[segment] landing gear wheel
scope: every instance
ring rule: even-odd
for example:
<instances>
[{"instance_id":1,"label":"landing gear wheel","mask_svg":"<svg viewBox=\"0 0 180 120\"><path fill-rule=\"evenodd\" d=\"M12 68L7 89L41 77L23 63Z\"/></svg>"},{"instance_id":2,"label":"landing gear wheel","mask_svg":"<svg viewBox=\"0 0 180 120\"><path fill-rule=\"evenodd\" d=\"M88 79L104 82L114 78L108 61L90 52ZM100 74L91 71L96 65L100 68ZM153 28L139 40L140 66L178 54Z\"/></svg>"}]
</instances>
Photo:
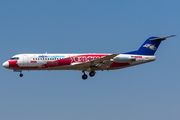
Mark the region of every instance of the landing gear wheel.
<instances>
[{"instance_id":1,"label":"landing gear wheel","mask_svg":"<svg viewBox=\"0 0 180 120\"><path fill-rule=\"evenodd\" d=\"M83 80L86 80L88 77L85 73L82 77Z\"/></svg>"},{"instance_id":2,"label":"landing gear wheel","mask_svg":"<svg viewBox=\"0 0 180 120\"><path fill-rule=\"evenodd\" d=\"M23 77L23 74L21 72L19 76L22 77Z\"/></svg>"},{"instance_id":3,"label":"landing gear wheel","mask_svg":"<svg viewBox=\"0 0 180 120\"><path fill-rule=\"evenodd\" d=\"M89 74L90 77L93 77L95 74L94 70L93 72L92 70Z\"/></svg>"}]
</instances>

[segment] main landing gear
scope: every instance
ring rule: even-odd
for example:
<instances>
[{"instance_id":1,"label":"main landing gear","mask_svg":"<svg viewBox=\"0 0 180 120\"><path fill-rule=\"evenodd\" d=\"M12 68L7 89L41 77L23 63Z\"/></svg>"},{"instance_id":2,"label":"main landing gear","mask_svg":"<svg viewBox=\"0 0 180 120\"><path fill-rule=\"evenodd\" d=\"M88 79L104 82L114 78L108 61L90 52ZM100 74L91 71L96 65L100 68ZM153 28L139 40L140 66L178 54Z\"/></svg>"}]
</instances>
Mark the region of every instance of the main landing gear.
<instances>
[{"instance_id":1,"label":"main landing gear","mask_svg":"<svg viewBox=\"0 0 180 120\"><path fill-rule=\"evenodd\" d=\"M93 77L95 74L94 70L93 72L92 70L89 74L90 77Z\"/></svg>"},{"instance_id":2,"label":"main landing gear","mask_svg":"<svg viewBox=\"0 0 180 120\"><path fill-rule=\"evenodd\" d=\"M83 72L82 79L85 80L89 77L85 74L84 70ZM92 70L89 74L90 77L93 77L95 74L94 70L93 72Z\"/></svg>"},{"instance_id":3,"label":"main landing gear","mask_svg":"<svg viewBox=\"0 0 180 120\"><path fill-rule=\"evenodd\" d=\"M84 73L82 76L82 79L85 80L89 77Z\"/></svg>"}]
</instances>

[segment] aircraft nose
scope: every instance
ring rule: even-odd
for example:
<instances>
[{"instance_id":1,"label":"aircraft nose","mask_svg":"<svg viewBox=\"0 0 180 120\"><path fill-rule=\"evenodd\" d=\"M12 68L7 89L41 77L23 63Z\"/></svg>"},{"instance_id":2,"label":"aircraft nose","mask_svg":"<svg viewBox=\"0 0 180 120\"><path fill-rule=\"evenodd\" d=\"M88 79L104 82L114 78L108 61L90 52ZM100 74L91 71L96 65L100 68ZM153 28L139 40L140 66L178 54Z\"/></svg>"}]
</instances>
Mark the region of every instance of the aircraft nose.
<instances>
[{"instance_id":1,"label":"aircraft nose","mask_svg":"<svg viewBox=\"0 0 180 120\"><path fill-rule=\"evenodd\" d=\"M8 68L9 66L9 62L7 61L3 63L3 67Z\"/></svg>"}]
</instances>

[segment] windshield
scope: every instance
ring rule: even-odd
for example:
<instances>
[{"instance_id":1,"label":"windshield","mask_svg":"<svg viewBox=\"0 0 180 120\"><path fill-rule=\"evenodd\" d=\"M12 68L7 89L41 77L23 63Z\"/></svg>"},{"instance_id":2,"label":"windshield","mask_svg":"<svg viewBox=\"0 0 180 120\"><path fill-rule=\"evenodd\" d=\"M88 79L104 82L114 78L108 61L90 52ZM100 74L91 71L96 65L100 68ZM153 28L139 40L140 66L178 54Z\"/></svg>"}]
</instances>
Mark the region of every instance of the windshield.
<instances>
[{"instance_id":1,"label":"windshield","mask_svg":"<svg viewBox=\"0 0 180 120\"><path fill-rule=\"evenodd\" d=\"M18 57L12 57L11 60L18 60L20 58Z\"/></svg>"}]
</instances>

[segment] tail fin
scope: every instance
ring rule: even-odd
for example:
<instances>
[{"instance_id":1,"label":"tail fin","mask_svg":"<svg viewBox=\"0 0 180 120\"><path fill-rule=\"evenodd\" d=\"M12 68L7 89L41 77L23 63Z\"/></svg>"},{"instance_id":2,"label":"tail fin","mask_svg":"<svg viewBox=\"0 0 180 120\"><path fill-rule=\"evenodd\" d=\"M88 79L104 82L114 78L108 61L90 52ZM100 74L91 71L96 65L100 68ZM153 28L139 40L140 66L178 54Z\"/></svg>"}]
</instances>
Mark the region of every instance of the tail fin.
<instances>
[{"instance_id":1,"label":"tail fin","mask_svg":"<svg viewBox=\"0 0 180 120\"><path fill-rule=\"evenodd\" d=\"M138 50L135 54L142 55L154 55L159 46L161 42L162 41L166 39L167 38L175 36L176 35L170 35L172 36L162 37L158 38L160 37L151 37L146 40Z\"/></svg>"}]
</instances>

